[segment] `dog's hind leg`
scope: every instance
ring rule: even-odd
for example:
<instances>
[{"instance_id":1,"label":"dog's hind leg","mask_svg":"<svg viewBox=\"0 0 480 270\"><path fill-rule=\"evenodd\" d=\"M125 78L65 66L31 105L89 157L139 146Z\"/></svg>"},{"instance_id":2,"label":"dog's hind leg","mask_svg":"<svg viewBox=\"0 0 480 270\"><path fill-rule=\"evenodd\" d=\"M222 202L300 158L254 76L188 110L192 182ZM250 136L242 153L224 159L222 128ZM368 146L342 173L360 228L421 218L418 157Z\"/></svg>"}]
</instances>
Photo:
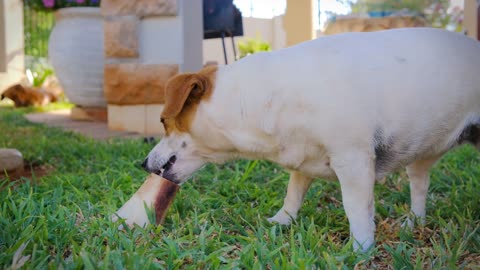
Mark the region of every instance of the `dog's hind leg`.
<instances>
[{"instance_id":1,"label":"dog's hind leg","mask_svg":"<svg viewBox=\"0 0 480 270\"><path fill-rule=\"evenodd\" d=\"M411 211L422 225L425 221L426 209L426 197L429 185L429 173L430 169L433 165L438 159L438 157L429 159L419 160L414 162L406 167L407 174L409 178L410 184L411 206ZM411 227L413 227L413 223L409 218L404 225Z\"/></svg>"},{"instance_id":2,"label":"dog's hind leg","mask_svg":"<svg viewBox=\"0 0 480 270\"><path fill-rule=\"evenodd\" d=\"M278 211L276 215L268 219L269 222L275 222L284 225L289 225L293 219L295 219L302 204L305 195L312 182L313 179L305 176L297 171L292 171L290 175L286 197L285 198L283 207Z\"/></svg>"}]
</instances>

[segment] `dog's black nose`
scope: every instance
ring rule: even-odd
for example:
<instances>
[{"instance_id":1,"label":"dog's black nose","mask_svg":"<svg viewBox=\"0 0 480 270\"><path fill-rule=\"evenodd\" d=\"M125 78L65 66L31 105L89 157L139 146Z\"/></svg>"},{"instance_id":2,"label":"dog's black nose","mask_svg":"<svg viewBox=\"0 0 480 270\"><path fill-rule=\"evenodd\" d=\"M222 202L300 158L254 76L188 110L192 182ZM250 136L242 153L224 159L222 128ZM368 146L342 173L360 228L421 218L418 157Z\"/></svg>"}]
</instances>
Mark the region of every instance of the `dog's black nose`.
<instances>
[{"instance_id":1,"label":"dog's black nose","mask_svg":"<svg viewBox=\"0 0 480 270\"><path fill-rule=\"evenodd\" d=\"M145 159L141 165L144 170L148 171L147 168L148 158L145 158Z\"/></svg>"}]
</instances>

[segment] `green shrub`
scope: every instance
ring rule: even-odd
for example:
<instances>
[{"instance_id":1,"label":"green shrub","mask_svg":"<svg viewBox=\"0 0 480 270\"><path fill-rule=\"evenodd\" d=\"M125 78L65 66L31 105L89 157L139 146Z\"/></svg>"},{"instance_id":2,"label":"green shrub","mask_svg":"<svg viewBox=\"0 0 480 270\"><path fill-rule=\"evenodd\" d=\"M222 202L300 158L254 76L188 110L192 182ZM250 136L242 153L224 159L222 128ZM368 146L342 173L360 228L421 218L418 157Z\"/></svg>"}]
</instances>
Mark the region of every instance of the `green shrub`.
<instances>
[{"instance_id":1,"label":"green shrub","mask_svg":"<svg viewBox=\"0 0 480 270\"><path fill-rule=\"evenodd\" d=\"M246 39L238 42L238 45L240 53L240 58L242 58L251 54L264 51L271 51L271 47L269 43L259 38L253 39L255 38L248 38Z\"/></svg>"}]
</instances>

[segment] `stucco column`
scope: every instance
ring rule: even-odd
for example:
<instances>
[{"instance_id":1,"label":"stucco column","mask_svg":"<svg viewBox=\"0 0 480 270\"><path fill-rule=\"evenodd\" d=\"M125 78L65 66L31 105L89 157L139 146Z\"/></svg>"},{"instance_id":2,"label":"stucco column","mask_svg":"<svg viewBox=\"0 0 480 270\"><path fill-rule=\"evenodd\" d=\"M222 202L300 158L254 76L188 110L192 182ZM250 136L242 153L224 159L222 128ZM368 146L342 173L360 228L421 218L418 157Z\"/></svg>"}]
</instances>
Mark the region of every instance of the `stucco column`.
<instances>
[{"instance_id":1,"label":"stucco column","mask_svg":"<svg viewBox=\"0 0 480 270\"><path fill-rule=\"evenodd\" d=\"M23 4L22 0L2 0L0 3L0 91L2 91L11 84L18 83L24 76L24 41L23 36L24 32L23 27Z\"/></svg>"},{"instance_id":2,"label":"stucco column","mask_svg":"<svg viewBox=\"0 0 480 270\"><path fill-rule=\"evenodd\" d=\"M181 67L181 72L197 72L202 68L203 62L203 10L202 1L180 1L183 23L183 64Z\"/></svg>"},{"instance_id":3,"label":"stucco column","mask_svg":"<svg viewBox=\"0 0 480 270\"><path fill-rule=\"evenodd\" d=\"M464 28L468 36L469 36L476 39L480 39L479 32L480 31L479 26L479 8L478 8L480 4L478 0L465 0L464 3Z\"/></svg>"},{"instance_id":4,"label":"stucco column","mask_svg":"<svg viewBox=\"0 0 480 270\"><path fill-rule=\"evenodd\" d=\"M314 7L313 2L315 0L287 0L287 7L286 12L283 23L284 28L286 33L286 40L287 46L291 46L296 44L316 38L316 34L314 25L313 8Z\"/></svg>"},{"instance_id":5,"label":"stucco column","mask_svg":"<svg viewBox=\"0 0 480 270\"><path fill-rule=\"evenodd\" d=\"M0 2L0 72L6 72L6 60L5 41L6 40L5 33L5 18L4 1Z\"/></svg>"}]
</instances>

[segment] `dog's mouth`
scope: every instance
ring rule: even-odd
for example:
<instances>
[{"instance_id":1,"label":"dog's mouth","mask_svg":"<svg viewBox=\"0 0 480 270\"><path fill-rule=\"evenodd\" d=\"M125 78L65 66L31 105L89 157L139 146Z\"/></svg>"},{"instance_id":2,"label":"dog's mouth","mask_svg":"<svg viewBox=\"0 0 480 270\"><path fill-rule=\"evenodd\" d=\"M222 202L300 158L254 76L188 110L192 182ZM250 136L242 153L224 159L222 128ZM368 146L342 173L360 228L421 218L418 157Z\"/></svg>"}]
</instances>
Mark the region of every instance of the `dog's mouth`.
<instances>
[{"instance_id":1,"label":"dog's mouth","mask_svg":"<svg viewBox=\"0 0 480 270\"><path fill-rule=\"evenodd\" d=\"M177 159L175 155L171 156L165 165L163 165L160 171L161 175L166 172L169 171L176 161L176 159Z\"/></svg>"}]
</instances>

